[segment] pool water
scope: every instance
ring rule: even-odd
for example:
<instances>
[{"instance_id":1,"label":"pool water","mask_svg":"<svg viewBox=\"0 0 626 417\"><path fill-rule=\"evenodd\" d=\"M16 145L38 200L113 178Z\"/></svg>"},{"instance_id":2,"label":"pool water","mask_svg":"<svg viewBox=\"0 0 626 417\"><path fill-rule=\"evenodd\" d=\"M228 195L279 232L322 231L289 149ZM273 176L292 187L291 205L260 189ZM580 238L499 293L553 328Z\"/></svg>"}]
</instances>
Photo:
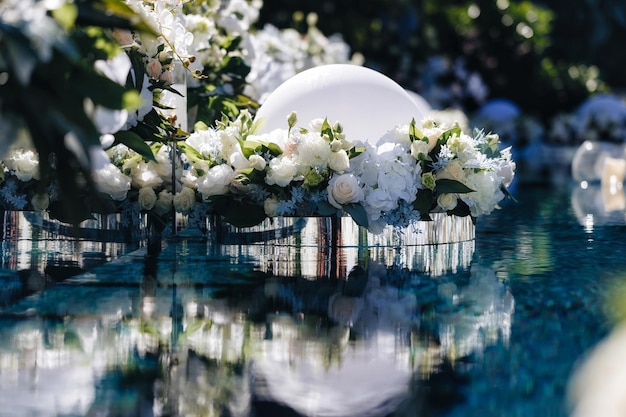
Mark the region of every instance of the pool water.
<instances>
[{"instance_id":1,"label":"pool water","mask_svg":"<svg viewBox=\"0 0 626 417\"><path fill-rule=\"evenodd\" d=\"M332 249L307 247L300 239L284 246L256 241L218 243L190 229L166 241L160 253L147 253L144 245L54 240L38 231L38 224L30 224L29 246L15 245L15 236L4 234L0 300L0 416L531 416L606 415L593 404L611 405L611 392L600 385L613 374L620 375L620 356L603 358L600 382L592 379L598 349L616 334L626 310L626 221L623 195L592 188L524 186L515 190L516 202L507 202L502 209L478 221L474 240L456 246L444 245L415 248L407 257L402 247L383 256L371 248ZM450 267L446 270L422 262L427 256L444 256ZM572 382L583 365L590 376Z\"/></svg>"}]
</instances>

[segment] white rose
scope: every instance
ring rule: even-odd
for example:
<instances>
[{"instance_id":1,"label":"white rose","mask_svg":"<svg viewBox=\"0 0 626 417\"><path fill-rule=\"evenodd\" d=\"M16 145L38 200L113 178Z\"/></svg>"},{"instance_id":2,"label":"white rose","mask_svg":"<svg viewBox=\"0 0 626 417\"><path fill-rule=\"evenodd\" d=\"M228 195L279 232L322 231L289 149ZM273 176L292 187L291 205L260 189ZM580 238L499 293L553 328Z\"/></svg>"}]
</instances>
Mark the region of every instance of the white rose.
<instances>
[{"instance_id":1,"label":"white rose","mask_svg":"<svg viewBox=\"0 0 626 417\"><path fill-rule=\"evenodd\" d=\"M41 194L36 194L32 197L31 202L31 204L33 208L33 210L38 211L42 211L47 209L49 205L49 195L46 193L39 193Z\"/></svg>"},{"instance_id":2,"label":"white rose","mask_svg":"<svg viewBox=\"0 0 626 417\"><path fill-rule=\"evenodd\" d=\"M190 170L185 170L182 175L179 181L183 184L181 185L194 189L198 188L197 187L198 176L194 174L195 173Z\"/></svg>"},{"instance_id":3,"label":"white rose","mask_svg":"<svg viewBox=\"0 0 626 417\"><path fill-rule=\"evenodd\" d=\"M268 197L264 202L264 208L265 214L269 217L276 217L277 215L277 211L279 200L275 197Z\"/></svg>"},{"instance_id":4,"label":"white rose","mask_svg":"<svg viewBox=\"0 0 626 417\"><path fill-rule=\"evenodd\" d=\"M180 192L176 193L174 197L173 196L173 201L176 212L188 214L195 205L196 203L196 198L195 191L188 187L183 187Z\"/></svg>"},{"instance_id":5,"label":"white rose","mask_svg":"<svg viewBox=\"0 0 626 417\"><path fill-rule=\"evenodd\" d=\"M327 188L328 192L328 197L329 203L340 209L343 204L356 203L362 200L364 195L363 191L360 187L357 179L353 174L334 175L330 180Z\"/></svg>"},{"instance_id":6,"label":"white rose","mask_svg":"<svg viewBox=\"0 0 626 417\"><path fill-rule=\"evenodd\" d=\"M458 203L458 199L456 195L453 193L443 193L445 194L440 194L437 198L437 204L444 210L449 211L447 210L452 210L456 207Z\"/></svg>"},{"instance_id":7,"label":"white rose","mask_svg":"<svg viewBox=\"0 0 626 417\"><path fill-rule=\"evenodd\" d=\"M155 188L161 185L163 180L155 170L156 166L154 163L150 164L143 161L129 160L124 163L123 168L124 171L129 170L132 181L132 185L138 188L148 187Z\"/></svg>"},{"instance_id":8,"label":"white rose","mask_svg":"<svg viewBox=\"0 0 626 417\"><path fill-rule=\"evenodd\" d=\"M324 121L324 119L322 118L318 118L316 119L312 119L309 123L309 129L310 131L319 133L321 132Z\"/></svg>"},{"instance_id":9,"label":"white rose","mask_svg":"<svg viewBox=\"0 0 626 417\"><path fill-rule=\"evenodd\" d=\"M433 150L437 144L439 138L443 132L443 130L439 128L434 128L432 129L427 129L423 132L426 136L428 140L428 150L429 152Z\"/></svg>"},{"instance_id":10,"label":"white rose","mask_svg":"<svg viewBox=\"0 0 626 417\"><path fill-rule=\"evenodd\" d=\"M297 166L291 158L287 157L279 157L271 160L269 165L269 169L266 176L265 180L268 185L273 185L275 184L281 187L287 186L294 178L297 172Z\"/></svg>"},{"instance_id":11,"label":"white rose","mask_svg":"<svg viewBox=\"0 0 626 417\"><path fill-rule=\"evenodd\" d=\"M448 140L447 145L451 152L457 156L461 163L464 163L476 157L475 153L474 142L473 138L467 135L462 133L461 135L454 135Z\"/></svg>"},{"instance_id":12,"label":"white rose","mask_svg":"<svg viewBox=\"0 0 626 417\"><path fill-rule=\"evenodd\" d=\"M210 169L209 162L205 160L199 160L195 160L192 164L193 172L194 170L198 177L199 176L205 175L209 170Z\"/></svg>"},{"instance_id":13,"label":"white rose","mask_svg":"<svg viewBox=\"0 0 626 417\"><path fill-rule=\"evenodd\" d=\"M141 210L151 210L154 206L157 200L156 192L151 188L145 187L139 190L138 195L138 203Z\"/></svg>"},{"instance_id":14,"label":"white rose","mask_svg":"<svg viewBox=\"0 0 626 417\"><path fill-rule=\"evenodd\" d=\"M19 180L24 182L29 181L32 179L39 179L39 164L38 155L31 150L27 150L17 149L10 157L7 162L8 167Z\"/></svg>"},{"instance_id":15,"label":"white rose","mask_svg":"<svg viewBox=\"0 0 626 417\"><path fill-rule=\"evenodd\" d=\"M265 160L262 156L254 154L249 157L250 166L256 170L260 171L264 170L267 164Z\"/></svg>"},{"instance_id":16,"label":"white rose","mask_svg":"<svg viewBox=\"0 0 626 417\"><path fill-rule=\"evenodd\" d=\"M239 147L236 147L230 155L228 160L231 166L238 170L243 170L250 167L250 161L244 156Z\"/></svg>"},{"instance_id":17,"label":"white rose","mask_svg":"<svg viewBox=\"0 0 626 417\"><path fill-rule=\"evenodd\" d=\"M229 165L222 164L213 167L203 176L198 179L197 190L202 194L205 199L214 195L222 195L227 193L230 185L235 177L235 173Z\"/></svg>"},{"instance_id":18,"label":"white rose","mask_svg":"<svg viewBox=\"0 0 626 417\"><path fill-rule=\"evenodd\" d=\"M173 197L170 191L166 190L162 190L159 194L156 202L153 209L157 215L163 215L167 213L171 210L173 202Z\"/></svg>"},{"instance_id":19,"label":"white rose","mask_svg":"<svg viewBox=\"0 0 626 417\"><path fill-rule=\"evenodd\" d=\"M103 193L108 194L113 200L120 201L126 199L127 193L131 187L131 178L125 175L113 164L109 164L107 167L93 171L92 172L92 177L98 190Z\"/></svg>"},{"instance_id":20,"label":"white rose","mask_svg":"<svg viewBox=\"0 0 626 417\"><path fill-rule=\"evenodd\" d=\"M205 158L214 158L219 155L222 146L218 135L216 131L212 129L208 129L206 130L195 130L185 141L186 145L190 146L198 152Z\"/></svg>"},{"instance_id":21,"label":"white rose","mask_svg":"<svg viewBox=\"0 0 626 417\"><path fill-rule=\"evenodd\" d=\"M338 151L331 154L328 161L328 165L332 170L336 172L342 173L350 166L350 161L348 155L346 151L342 149Z\"/></svg>"},{"instance_id":22,"label":"white rose","mask_svg":"<svg viewBox=\"0 0 626 417\"><path fill-rule=\"evenodd\" d=\"M438 171L435 175L436 179L449 179L458 181L463 182L465 178L465 173L462 166L458 160L454 160L449 163L442 169Z\"/></svg>"}]
</instances>

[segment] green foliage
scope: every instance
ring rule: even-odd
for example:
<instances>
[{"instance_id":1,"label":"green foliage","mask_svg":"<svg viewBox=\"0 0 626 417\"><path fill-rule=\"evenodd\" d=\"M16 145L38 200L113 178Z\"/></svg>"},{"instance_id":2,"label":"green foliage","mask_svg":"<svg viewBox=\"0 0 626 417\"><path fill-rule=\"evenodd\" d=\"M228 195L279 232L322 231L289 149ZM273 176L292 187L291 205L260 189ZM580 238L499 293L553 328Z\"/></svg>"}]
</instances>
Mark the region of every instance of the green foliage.
<instances>
[{"instance_id":1,"label":"green foliage","mask_svg":"<svg viewBox=\"0 0 626 417\"><path fill-rule=\"evenodd\" d=\"M438 56L451 62L462 57L469 71L476 71L489 89L489 98L504 97L516 102L527 113L548 119L559 111L570 110L593 93L608 90L602 80L606 75L609 86L622 87L626 83L622 74L625 61L619 39L626 35L626 5L618 0L599 1L561 0L546 2L523 0L444 0L402 1L376 0L369 2L350 0L335 1L331 0L313 1L265 0L258 26L271 22L279 27L294 27L305 33L305 16L312 12L318 15L317 26L325 33L340 33L353 50L364 54L366 65L387 74L406 88L419 92L424 87L422 79L428 58ZM463 109L470 114L481 103L464 99ZM453 74L446 74L435 80L445 86L454 84ZM351 13L339 13L342 9Z\"/></svg>"},{"instance_id":2,"label":"green foliage","mask_svg":"<svg viewBox=\"0 0 626 417\"><path fill-rule=\"evenodd\" d=\"M223 217L225 221L237 227L251 227L259 224L267 217L262 206L248 202L234 199L229 196L217 196L211 199L211 211Z\"/></svg>"},{"instance_id":3,"label":"green foliage","mask_svg":"<svg viewBox=\"0 0 626 417\"><path fill-rule=\"evenodd\" d=\"M90 147L100 146L100 134L85 108L86 101L111 109L123 109L137 104L138 94L114 82L94 69L95 60L108 58L112 55L111 40L104 29L116 26L131 27L142 24L122 0L101 0L97 1L79 1L64 6L52 13L59 21L59 28L69 29L50 42L50 55L47 59L39 46L29 40L19 28L0 22L0 71L6 78L2 85L2 96L0 100L0 114L6 119L17 121L39 153L41 182L47 184L56 181L59 186L60 201L51 205L50 212L64 221L75 224L89 217L94 205L102 205L91 179L90 170ZM1 137L3 141L11 143L15 137ZM74 138L68 142L69 135Z\"/></svg>"}]
</instances>

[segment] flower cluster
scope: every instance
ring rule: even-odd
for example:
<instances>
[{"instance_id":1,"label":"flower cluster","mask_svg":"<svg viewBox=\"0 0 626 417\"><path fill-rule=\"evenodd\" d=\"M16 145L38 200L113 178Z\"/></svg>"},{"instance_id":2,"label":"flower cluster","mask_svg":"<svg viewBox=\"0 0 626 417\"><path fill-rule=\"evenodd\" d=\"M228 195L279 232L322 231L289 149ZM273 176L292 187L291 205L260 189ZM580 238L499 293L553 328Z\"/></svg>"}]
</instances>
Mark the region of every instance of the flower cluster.
<instances>
[{"instance_id":1,"label":"flower cluster","mask_svg":"<svg viewBox=\"0 0 626 417\"><path fill-rule=\"evenodd\" d=\"M280 29L269 24L260 29L255 28L263 3L259 0L230 0L219 2L188 2L183 7L186 29L194 36L190 47L196 59L189 67L196 76L187 78L190 105L194 110L193 118L210 126L224 114L234 118L242 108L251 110L259 103L263 103L269 94L282 83L299 72L320 65L342 63L363 64L363 59L357 54L350 56L350 48L338 33L326 37L316 26L316 17L312 14L307 19L308 29L303 33L291 28ZM216 103L225 103L222 109L214 109Z\"/></svg>"},{"instance_id":2,"label":"flower cluster","mask_svg":"<svg viewBox=\"0 0 626 417\"><path fill-rule=\"evenodd\" d=\"M163 218L175 212L204 215L218 213L235 226L250 226L258 224L268 217L285 216L333 216L350 215L356 223L377 234L387 225L406 227L415 220L429 220L432 213L477 217L491 212L508 193L507 188L513 180L515 167L508 149L499 150L499 136L476 131L471 137L457 125L446 127L426 118L419 126L415 121L392 128L374 145L347 138L340 123L321 119L311 120L304 126L299 125L294 112L287 119L287 128L258 134L260 122L244 111L234 120L224 119L217 127L197 130L174 146L157 142L150 146L155 159L151 160L122 144L113 145L107 152L110 163L92 171L92 178L100 191L116 204L131 203L139 210ZM6 205L11 202L16 183L36 185L38 159L33 152L16 148L4 162L5 179L2 196ZM40 196L42 188L33 186L30 195L31 208L46 209L46 201Z\"/></svg>"},{"instance_id":3,"label":"flower cluster","mask_svg":"<svg viewBox=\"0 0 626 417\"><path fill-rule=\"evenodd\" d=\"M327 37L316 27L317 16L310 14L306 21L309 27L304 35L293 28L279 29L272 25L267 24L260 30L249 33L245 40L245 62L250 66L245 93L262 104L272 91L285 81L298 73L308 69L322 65L342 63L349 63L362 66L363 58L358 53L351 56L349 47L338 33Z\"/></svg>"},{"instance_id":4,"label":"flower cluster","mask_svg":"<svg viewBox=\"0 0 626 417\"><path fill-rule=\"evenodd\" d=\"M225 123L220 128L194 132L181 147L184 151L185 172L181 181L184 187L196 191L199 198L209 203L210 210L219 213L234 225L247 226L257 224L267 217L283 216L340 215L347 213L359 224L379 233L385 225L406 226L416 220L430 220L430 213L443 212L453 215L477 217L491 212L508 193L507 188L514 178L515 164L511 159L510 149L499 150L498 135L476 132L473 137L466 134L456 125L450 128L425 119L419 128L416 121L390 129L375 146L346 138L340 123L319 119L310 121L306 127L298 127L296 115L292 113L288 118L288 128L261 134L255 133L255 122L245 114L232 123Z\"/></svg>"},{"instance_id":5,"label":"flower cluster","mask_svg":"<svg viewBox=\"0 0 626 417\"><path fill-rule=\"evenodd\" d=\"M443 212L453 215L476 217L491 213L508 193L507 188L514 178L515 164L511 158L510 148L499 150L500 141L498 135L475 131L474 136L467 135L457 124L451 127L438 124L430 119L425 119L419 128L415 122L393 128L379 140L375 155L370 156L356 171L365 194L365 209L368 214L368 226L372 231L380 230L384 225L405 226L415 220L430 220L430 213Z\"/></svg>"},{"instance_id":6,"label":"flower cluster","mask_svg":"<svg viewBox=\"0 0 626 417\"><path fill-rule=\"evenodd\" d=\"M626 103L620 96L609 94L598 94L586 100L573 112L562 112L551 118L545 141L549 143L561 145L579 145L586 141L598 141L618 143L626 143Z\"/></svg>"}]
</instances>

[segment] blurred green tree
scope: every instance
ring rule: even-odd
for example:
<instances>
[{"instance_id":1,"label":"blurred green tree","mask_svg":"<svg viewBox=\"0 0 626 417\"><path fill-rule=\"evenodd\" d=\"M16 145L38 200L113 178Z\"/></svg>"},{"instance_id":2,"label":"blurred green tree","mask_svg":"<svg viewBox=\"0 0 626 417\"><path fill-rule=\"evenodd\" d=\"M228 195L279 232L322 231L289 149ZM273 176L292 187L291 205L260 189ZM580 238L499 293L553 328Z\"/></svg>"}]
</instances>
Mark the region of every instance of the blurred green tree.
<instances>
[{"instance_id":1,"label":"blurred green tree","mask_svg":"<svg viewBox=\"0 0 626 417\"><path fill-rule=\"evenodd\" d=\"M547 119L559 112L571 110L592 93L607 89L599 77L604 75L617 86L621 81L608 56L600 52L615 49L616 41L610 35L625 30L626 6L618 5L619 0L556 0L548 2L508 0L375 0L368 2L349 0L300 1L296 3L288 0L265 0L259 24L271 23L279 27L294 27L302 30L308 13L318 14L318 26L325 34L341 33L352 49L365 55L365 65L383 72L405 87L424 94L426 72L432 70L428 60L436 56L457 66L436 76L436 82L451 89L469 88L458 83L459 72L477 72L486 87L490 98L505 97L515 102L526 112ZM459 107L470 113L479 106L483 97L464 95L456 101L450 100L442 105ZM584 23L585 15L593 18L591 26ZM605 20L611 23L608 28L601 25ZM592 8L594 12L587 15L585 10ZM581 38L583 47L576 47Z\"/></svg>"}]
</instances>

